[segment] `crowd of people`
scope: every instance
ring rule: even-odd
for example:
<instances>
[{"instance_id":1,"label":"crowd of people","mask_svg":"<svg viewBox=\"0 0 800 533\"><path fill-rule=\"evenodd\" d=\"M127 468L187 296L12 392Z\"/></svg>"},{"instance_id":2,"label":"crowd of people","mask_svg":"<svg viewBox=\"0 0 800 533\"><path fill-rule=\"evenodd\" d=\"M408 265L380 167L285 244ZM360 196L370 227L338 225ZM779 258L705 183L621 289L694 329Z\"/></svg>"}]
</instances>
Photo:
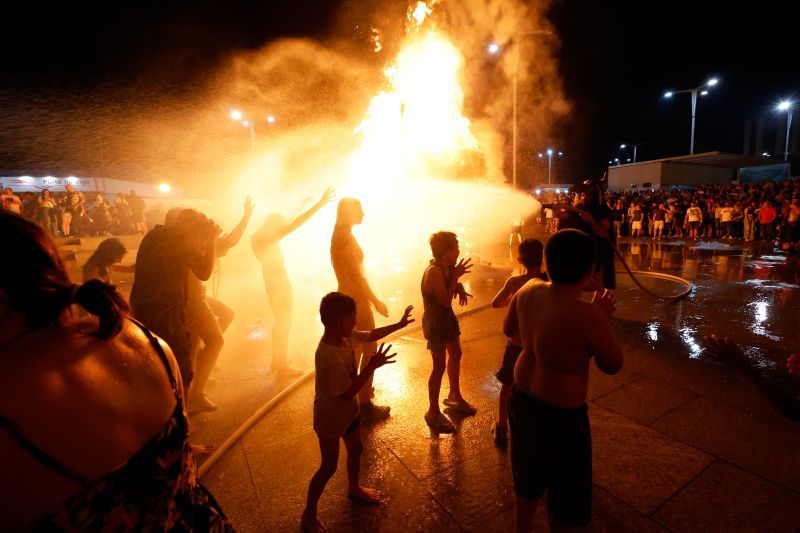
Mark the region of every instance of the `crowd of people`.
<instances>
[{"instance_id":1,"label":"crowd of people","mask_svg":"<svg viewBox=\"0 0 800 533\"><path fill-rule=\"evenodd\" d=\"M64 192L55 192L45 189L38 193L26 192L15 194L11 188L5 188L0 196L0 209L5 209L16 213L31 221L39 224L49 232L52 237L69 237L138 234L146 233L149 225L148 218L158 218L157 209L148 211L144 200L132 190L127 194L118 192L112 201L99 192L86 193L75 190L72 185L67 185Z\"/></svg>"},{"instance_id":2,"label":"crowd of people","mask_svg":"<svg viewBox=\"0 0 800 533\"><path fill-rule=\"evenodd\" d=\"M742 240L746 242L760 240L777 240L785 245L796 244L800 238L800 180L794 178L777 182L771 181L746 184L718 184L679 188L605 193L606 206L611 210L615 237L643 237L657 239L673 237L713 240ZM551 208L546 208L543 218L551 234L558 228L558 217ZM548 196L544 202L557 205L571 203L569 195Z\"/></svg>"},{"instance_id":3,"label":"crowd of people","mask_svg":"<svg viewBox=\"0 0 800 533\"><path fill-rule=\"evenodd\" d=\"M50 229L25 219L21 211L0 213L0 232L9 239L14 260L0 261L0 353L9 370L0 377L0 468L20 483L0 485L0 522L15 528L66 529L134 529L229 530L233 527L211 494L197 480L187 412L216 410L204 390L235 311L207 295L204 287L218 258L240 242L255 208L248 197L240 223L228 233L198 210L175 208L166 213L165 222L145 232L133 265L122 265L126 250L117 238L106 239L83 267L84 284L73 283L66 271ZM620 372L624 359L609 322L615 310L612 242L618 234L614 205L685 206L708 198L700 210L738 195L740 202L789 202L785 219L775 226L786 232L798 190L796 181L777 186L700 188L690 191L605 196L599 184L587 184L573 203L561 207L558 227L545 244L531 238L519 244L519 260L526 272L508 280L492 302L495 307L509 307L501 330L508 341L497 378L502 384L493 436L499 446L510 440L517 531L531 531L536 508L546 492L551 527L584 526L590 521L592 484L591 438L586 402L590 363L607 375ZM396 323L376 328L373 310L388 318L388 309L372 289L364 270L364 253L351 230L365 219L362 207L356 198L341 198L331 239L330 260L339 288L322 297L319 310L324 330L315 354L315 391L312 423L320 448L320 465L310 481L301 525L305 531L325 531L317 513L318 501L337 467L341 441L347 449L348 496L369 505L383 501L377 490L360 485L363 422L390 417L390 407L374 404L373 374L396 361L390 346L376 343L414 322L410 305ZM457 431L439 405L443 376L448 375L449 392L442 404L469 417L478 411L460 392L460 372L463 356L454 302L467 306L470 296L460 279L471 272L471 259L462 257L456 234L443 230L430 236L431 261L421 274L422 330L433 362L428 382L429 402L419 419L435 434ZM292 374L285 354L291 327L292 289L279 243L334 198L327 189L316 204L289 222L279 213L270 213L251 239L252 250L262 265L266 295L277 319L273 331L273 371ZM132 269L134 277L129 303L112 286L112 272ZM730 344L711 339L716 354L734 361L737 353ZM798 373L796 356L789 360L792 373ZM591 302L580 298L583 292L594 293Z\"/></svg>"}]
</instances>

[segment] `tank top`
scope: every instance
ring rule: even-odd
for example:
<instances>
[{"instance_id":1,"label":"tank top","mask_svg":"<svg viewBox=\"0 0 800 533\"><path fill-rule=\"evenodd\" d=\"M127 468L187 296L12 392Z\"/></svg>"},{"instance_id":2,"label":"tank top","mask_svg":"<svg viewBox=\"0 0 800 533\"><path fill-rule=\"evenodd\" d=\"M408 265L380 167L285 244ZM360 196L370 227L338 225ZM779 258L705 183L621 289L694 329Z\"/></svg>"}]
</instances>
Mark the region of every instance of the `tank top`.
<instances>
[{"instance_id":1,"label":"tank top","mask_svg":"<svg viewBox=\"0 0 800 533\"><path fill-rule=\"evenodd\" d=\"M91 480L79 475L26 438L9 419L0 417L0 426L37 461L64 477L80 485L84 488L63 502L59 508L39 518L31 529L35 531L131 531L161 529L166 530L233 531L233 527L211 494L197 480L196 468L189 441L189 427L178 385L166 355L157 339L141 324L132 320L145 334L164 365L176 400L176 406L163 428L124 463L99 479Z\"/></svg>"}]
</instances>

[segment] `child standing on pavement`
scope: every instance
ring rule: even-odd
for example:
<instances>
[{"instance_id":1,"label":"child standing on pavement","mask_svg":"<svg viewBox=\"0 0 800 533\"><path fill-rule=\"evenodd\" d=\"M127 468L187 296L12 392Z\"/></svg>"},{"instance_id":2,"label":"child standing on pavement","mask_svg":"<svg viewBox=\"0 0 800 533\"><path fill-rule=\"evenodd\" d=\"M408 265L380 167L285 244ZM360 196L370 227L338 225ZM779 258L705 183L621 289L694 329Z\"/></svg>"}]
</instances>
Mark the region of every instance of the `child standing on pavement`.
<instances>
[{"instance_id":1,"label":"child standing on pavement","mask_svg":"<svg viewBox=\"0 0 800 533\"><path fill-rule=\"evenodd\" d=\"M428 381L429 401L429 408L424 417L427 424L434 433L453 433L455 428L450 420L441 412L438 403L443 373L447 370L450 390L448 396L442 403L446 406L465 415L475 415L477 410L463 398L460 388L460 365L462 353L458 320L452 308L452 300L458 296L461 306L466 305L469 295L458 279L471 271L471 259L457 260L460 252L457 236L451 232L442 231L431 235L430 242L433 259L424 272L421 287L424 310L422 320L423 332L433 360L433 367Z\"/></svg>"},{"instance_id":2,"label":"child standing on pavement","mask_svg":"<svg viewBox=\"0 0 800 533\"><path fill-rule=\"evenodd\" d=\"M530 280L535 279L548 280L547 274L542 272L543 252L543 245L541 241L531 238L524 241L519 245L517 261L525 268L525 273L510 277L492 301L492 307L499 308L508 306L516 292ZM507 406L514 382L514 368L517 360L522 350L521 344L518 337L508 339L501 366L495 375L501 385L499 400L498 419L493 426L492 431L496 445L505 447L507 443L507 435L508 419Z\"/></svg>"},{"instance_id":3,"label":"child standing on pavement","mask_svg":"<svg viewBox=\"0 0 800 533\"><path fill-rule=\"evenodd\" d=\"M538 502L546 490L551 531L586 526L591 516L592 470L591 438L586 400L590 360L594 360L600 371L606 374L617 374L623 366L623 354L614 337L609 320L615 309L614 297L610 291L596 292L591 303L581 300L581 292L591 285L597 262L595 241L584 232L570 229L557 232L551 237L545 249L547 272L552 282L533 280L520 289L513 298L504 325L505 336L520 338L523 350L515 368L515 386L508 404L511 435L512 470L516 497L514 530L530 532Z\"/></svg>"},{"instance_id":4,"label":"child standing on pavement","mask_svg":"<svg viewBox=\"0 0 800 533\"><path fill-rule=\"evenodd\" d=\"M313 427L318 436L321 455L321 465L310 481L306 507L301 518L301 525L304 531L315 532L326 530L317 517L317 504L326 485L337 469L340 439L344 441L347 453L348 495L353 499L368 503L380 503L380 493L375 489L361 486L359 480L362 445L357 394L378 367L394 363L395 354L389 354L392 345L381 345L360 373L357 369L353 345L375 342L413 322L411 318L412 306L407 307L403 316L397 323L369 331L355 330L356 316L356 301L343 293L333 292L323 297L320 307L320 316L325 329L315 354L315 393L313 417Z\"/></svg>"}]
</instances>

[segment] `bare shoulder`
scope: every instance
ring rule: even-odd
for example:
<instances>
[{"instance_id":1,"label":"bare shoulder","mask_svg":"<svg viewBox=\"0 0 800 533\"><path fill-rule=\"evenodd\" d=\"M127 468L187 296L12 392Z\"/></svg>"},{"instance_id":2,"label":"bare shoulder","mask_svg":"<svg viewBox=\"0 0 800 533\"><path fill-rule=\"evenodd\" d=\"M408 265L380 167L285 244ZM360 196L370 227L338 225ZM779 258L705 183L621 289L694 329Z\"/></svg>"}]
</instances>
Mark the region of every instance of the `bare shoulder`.
<instances>
[{"instance_id":1,"label":"bare shoulder","mask_svg":"<svg viewBox=\"0 0 800 533\"><path fill-rule=\"evenodd\" d=\"M551 283L537 278L529 280L521 285L515 292L520 297L525 297L530 294L530 295L537 294L544 290L546 290L550 287ZM523 276L519 276L519 278L524 278Z\"/></svg>"},{"instance_id":2,"label":"bare shoulder","mask_svg":"<svg viewBox=\"0 0 800 533\"><path fill-rule=\"evenodd\" d=\"M429 265L424 272L423 277L423 284L428 286L434 283L444 282L444 275L441 269L436 267L433 265Z\"/></svg>"}]
</instances>

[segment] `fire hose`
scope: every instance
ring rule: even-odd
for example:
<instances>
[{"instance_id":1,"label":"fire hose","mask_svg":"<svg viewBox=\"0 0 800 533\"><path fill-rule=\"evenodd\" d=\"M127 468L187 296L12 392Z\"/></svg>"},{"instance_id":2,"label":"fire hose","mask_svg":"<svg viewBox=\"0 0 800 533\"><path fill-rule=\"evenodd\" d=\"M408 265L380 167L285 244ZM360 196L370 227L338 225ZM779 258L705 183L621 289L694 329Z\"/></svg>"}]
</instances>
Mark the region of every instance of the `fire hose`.
<instances>
[{"instance_id":1,"label":"fire hose","mask_svg":"<svg viewBox=\"0 0 800 533\"><path fill-rule=\"evenodd\" d=\"M638 288L650 296L659 299L671 301L677 301L689 295L693 289L693 284L687 280L678 276L657 272L637 271L633 271L627 263L616 245L611 244L617 257L624 267L624 271L628 274ZM674 295L665 295L654 292L644 286L636 276L648 276L677 282L685 287L682 291Z\"/></svg>"}]
</instances>

